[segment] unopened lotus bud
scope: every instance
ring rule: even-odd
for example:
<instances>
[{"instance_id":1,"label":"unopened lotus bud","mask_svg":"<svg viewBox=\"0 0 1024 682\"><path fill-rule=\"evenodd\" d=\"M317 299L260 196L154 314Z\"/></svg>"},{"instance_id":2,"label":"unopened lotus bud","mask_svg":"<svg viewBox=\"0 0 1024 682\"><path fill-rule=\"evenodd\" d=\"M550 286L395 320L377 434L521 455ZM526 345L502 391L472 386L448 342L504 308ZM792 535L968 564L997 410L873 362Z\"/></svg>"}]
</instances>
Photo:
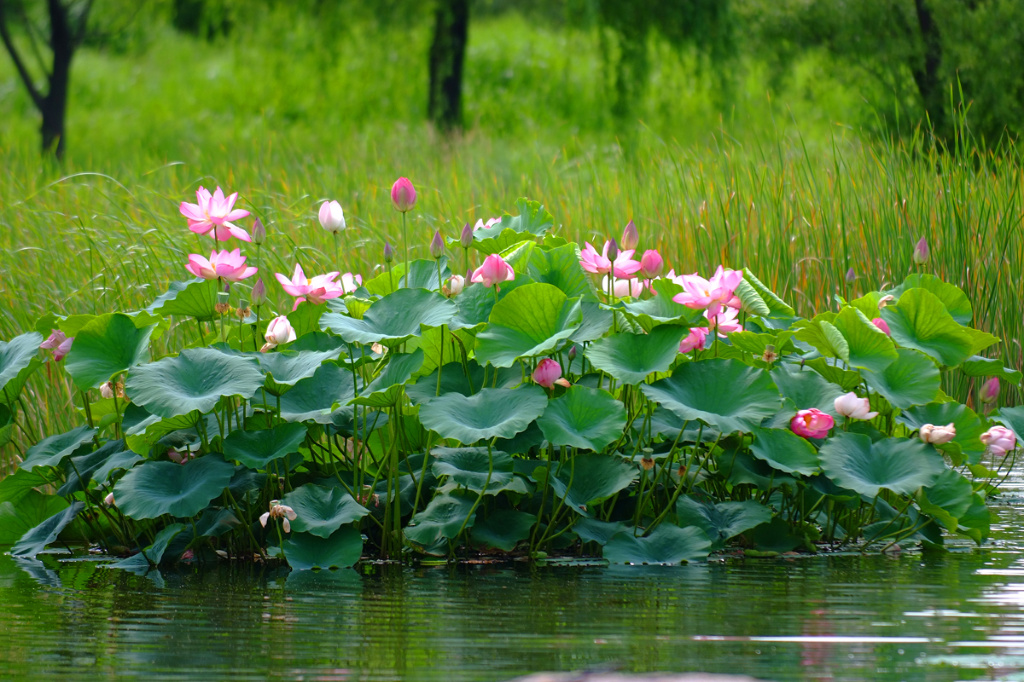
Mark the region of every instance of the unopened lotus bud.
<instances>
[{"instance_id":1,"label":"unopened lotus bud","mask_svg":"<svg viewBox=\"0 0 1024 682\"><path fill-rule=\"evenodd\" d=\"M926 238L922 237L916 244L912 255L912 259L915 264L922 265L927 263L930 256L930 252Z\"/></svg>"},{"instance_id":2,"label":"unopened lotus bud","mask_svg":"<svg viewBox=\"0 0 1024 682\"><path fill-rule=\"evenodd\" d=\"M568 358L570 363L576 359L577 353L577 347L575 344L568 350Z\"/></svg>"},{"instance_id":3,"label":"unopened lotus bud","mask_svg":"<svg viewBox=\"0 0 1024 682\"><path fill-rule=\"evenodd\" d=\"M391 196L395 209L403 213L412 209L416 202L417 195L414 187L412 183L408 178L400 177L393 185L391 192Z\"/></svg>"},{"instance_id":4,"label":"unopened lotus bud","mask_svg":"<svg viewBox=\"0 0 1024 682\"><path fill-rule=\"evenodd\" d=\"M394 250L390 244L390 243L386 241L384 246L383 255L383 259L385 263L391 263L394 259Z\"/></svg>"},{"instance_id":5,"label":"unopened lotus bud","mask_svg":"<svg viewBox=\"0 0 1024 682\"><path fill-rule=\"evenodd\" d=\"M991 404L997 402L1000 394L1000 383L998 377L992 377L983 384L981 391L981 399L984 404Z\"/></svg>"},{"instance_id":6,"label":"unopened lotus bud","mask_svg":"<svg viewBox=\"0 0 1024 682\"><path fill-rule=\"evenodd\" d=\"M619 248L617 242L613 239L609 240L607 257L610 262L614 263L618 257L619 253Z\"/></svg>"},{"instance_id":7,"label":"unopened lotus bud","mask_svg":"<svg viewBox=\"0 0 1024 682\"><path fill-rule=\"evenodd\" d=\"M624 250L635 250L639 242L639 238L638 231L633 221L629 220L624 229L621 239L621 248Z\"/></svg>"},{"instance_id":8,"label":"unopened lotus bud","mask_svg":"<svg viewBox=\"0 0 1024 682\"><path fill-rule=\"evenodd\" d=\"M467 222L462 229L460 236L460 243L462 247L467 249L472 245L474 232L473 227Z\"/></svg>"},{"instance_id":9,"label":"unopened lotus bud","mask_svg":"<svg viewBox=\"0 0 1024 682\"><path fill-rule=\"evenodd\" d=\"M318 219L322 227L329 232L335 233L346 229L346 223L343 210L339 202L335 200L323 202L319 210Z\"/></svg>"},{"instance_id":10,"label":"unopened lotus bud","mask_svg":"<svg viewBox=\"0 0 1024 682\"><path fill-rule=\"evenodd\" d=\"M429 245L429 251L431 255L435 260L439 259L444 255L445 247L444 240L440 232L435 230L435 234Z\"/></svg>"},{"instance_id":11,"label":"unopened lotus bud","mask_svg":"<svg viewBox=\"0 0 1024 682\"><path fill-rule=\"evenodd\" d=\"M109 507L110 506L115 506L115 501L114 496L112 491L105 496L104 500L104 504Z\"/></svg>"},{"instance_id":12,"label":"unopened lotus bud","mask_svg":"<svg viewBox=\"0 0 1024 682\"><path fill-rule=\"evenodd\" d=\"M923 425L919 431L919 437L923 442L935 445L939 445L948 443L956 437L956 430L953 422L944 426L928 424Z\"/></svg>"},{"instance_id":13,"label":"unopened lotus bud","mask_svg":"<svg viewBox=\"0 0 1024 682\"><path fill-rule=\"evenodd\" d=\"M266 238L266 230L262 222L257 218L254 223L251 235L251 242L258 246L265 242Z\"/></svg>"},{"instance_id":14,"label":"unopened lotus bud","mask_svg":"<svg viewBox=\"0 0 1024 682\"><path fill-rule=\"evenodd\" d=\"M258 278L251 291L252 304L258 308L267 302L267 288L262 278Z\"/></svg>"},{"instance_id":15,"label":"unopened lotus bud","mask_svg":"<svg viewBox=\"0 0 1024 682\"><path fill-rule=\"evenodd\" d=\"M850 267L845 275L845 279L847 283L853 283L856 279L856 274L854 268Z\"/></svg>"}]
</instances>

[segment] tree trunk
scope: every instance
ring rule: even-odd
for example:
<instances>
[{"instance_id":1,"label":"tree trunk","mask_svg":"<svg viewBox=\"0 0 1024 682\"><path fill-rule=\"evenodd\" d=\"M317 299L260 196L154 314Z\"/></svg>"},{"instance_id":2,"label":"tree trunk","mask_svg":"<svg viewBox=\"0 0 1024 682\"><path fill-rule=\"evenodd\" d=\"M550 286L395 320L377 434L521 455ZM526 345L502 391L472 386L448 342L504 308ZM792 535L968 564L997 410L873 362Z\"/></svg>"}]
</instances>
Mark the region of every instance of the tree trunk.
<instances>
[{"instance_id":1,"label":"tree trunk","mask_svg":"<svg viewBox=\"0 0 1024 682\"><path fill-rule=\"evenodd\" d=\"M71 63L75 47L75 39L68 21L68 9L58 0L48 0L51 34L50 44L53 55L52 69L49 78L49 88L39 107L42 116L41 133L43 155L53 153L57 159L62 159L65 147L65 125L67 98L70 75Z\"/></svg>"},{"instance_id":2,"label":"tree trunk","mask_svg":"<svg viewBox=\"0 0 1024 682\"><path fill-rule=\"evenodd\" d=\"M924 0L914 0L918 21L925 50L922 64L914 66L912 73L916 85L921 96L923 105L930 118L934 132L939 138L946 138L949 132L947 128L947 113L944 92L939 76L939 70L942 58L942 49L939 32L931 11Z\"/></svg>"},{"instance_id":3,"label":"tree trunk","mask_svg":"<svg viewBox=\"0 0 1024 682\"><path fill-rule=\"evenodd\" d=\"M446 131L462 128L462 106L461 97L463 64L468 34L469 16L469 0L440 0L437 8L434 34L429 54L429 73L428 118L440 129Z\"/></svg>"}]
</instances>

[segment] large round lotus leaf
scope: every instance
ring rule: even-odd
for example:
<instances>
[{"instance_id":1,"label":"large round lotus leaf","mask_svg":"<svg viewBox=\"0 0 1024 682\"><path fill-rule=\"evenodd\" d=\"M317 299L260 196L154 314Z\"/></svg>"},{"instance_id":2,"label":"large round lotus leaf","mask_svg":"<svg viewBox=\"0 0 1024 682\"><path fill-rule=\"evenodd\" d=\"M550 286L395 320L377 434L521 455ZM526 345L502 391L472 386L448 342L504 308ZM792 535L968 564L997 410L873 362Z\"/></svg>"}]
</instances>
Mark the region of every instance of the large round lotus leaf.
<instances>
[{"instance_id":1,"label":"large round lotus leaf","mask_svg":"<svg viewBox=\"0 0 1024 682\"><path fill-rule=\"evenodd\" d=\"M133 368L125 383L125 391L132 402L143 406L150 412L166 419L186 414L194 410L204 413L210 411L223 396L237 396L248 399L263 385L264 377L254 359L211 348L184 349L179 356L165 358L153 363Z\"/></svg>"},{"instance_id":2,"label":"large round lotus leaf","mask_svg":"<svg viewBox=\"0 0 1024 682\"><path fill-rule=\"evenodd\" d=\"M10 551L13 556L34 556L44 550L46 546L55 540L63 529L72 522L85 505L83 501L75 501L69 506L51 516L24 534L18 542L12 546Z\"/></svg>"},{"instance_id":3,"label":"large round lotus leaf","mask_svg":"<svg viewBox=\"0 0 1024 682\"><path fill-rule=\"evenodd\" d=\"M131 518L138 520L156 518L164 514L182 518L195 516L226 488L234 473L234 466L215 455L207 455L182 464L165 461L146 461L127 472L115 485L114 496L119 510Z\"/></svg>"},{"instance_id":4,"label":"large round lotus leaf","mask_svg":"<svg viewBox=\"0 0 1024 682\"><path fill-rule=\"evenodd\" d=\"M247 467L254 469L263 469L272 461L296 452L305 439L307 432L306 425L299 423L282 423L270 429L250 431L238 430L231 433L222 441L225 459L235 460Z\"/></svg>"},{"instance_id":5,"label":"large round lotus leaf","mask_svg":"<svg viewBox=\"0 0 1024 682\"><path fill-rule=\"evenodd\" d=\"M530 255L526 271L532 281L547 283L557 287L570 298L579 297L596 301L596 297L586 274L581 267L575 244L569 243L550 249L534 249Z\"/></svg>"},{"instance_id":6,"label":"large round lotus leaf","mask_svg":"<svg viewBox=\"0 0 1024 682\"><path fill-rule=\"evenodd\" d=\"M370 511L358 503L348 492L341 488L329 488L309 483L290 492L282 498L281 504L291 507L297 516L290 524L294 532L309 533L327 539L342 525L355 522L367 515Z\"/></svg>"},{"instance_id":7,"label":"large round lotus leaf","mask_svg":"<svg viewBox=\"0 0 1024 682\"><path fill-rule=\"evenodd\" d=\"M0 403L10 404L14 402L31 373L42 364L38 357L38 348L43 339L41 334L33 331L16 337L8 342L0 341Z\"/></svg>"},{"instance_id":8,"label":"large round lotus leaf","mask_svg":"<svg viewBox=\"0 0 1024 682\"><path fill-rule=\"evenodd\" d=\"M494 306L486 329L477 336L478 343L476 351L477 360L482 364L490 363L496 367L509 367L520 357L531 357L547 353L566 340L581 323L582 317L579 299L568 299L562 291L553 285L544 283L530 283L512 290Z\"/></svg>"},{"instance_id":9,"label":"large round lotus leaf","mask_svg":"<svg viewBox=\"0 0 1024 682\"><path fill-rule=\"evenodd\" d=\"M486 447L443 448L434 448L430 453L437 459L431 468L435 476L447 476L463 487L481 494L487 492L493 494L503 489L511 483L513 478L513 461L511 456L504 452L493 450L489 453Z\"/></svg>"},{"instance_id":10,"label":"large round lotus leaf","mask_svg":"<svg viewBox=\"0 0 1024 682\"><path fill-rule=\"evenodd\" d=\"M662 326L654 329L648 334L616 333L594 342L587 348L585 355L594 367L605 372L621 383L633 385L641 383L651 372L666 372L679 355L679 342L688 330L675 326Z\"/></svg>"},{"instance_id":11,"label":"large round lotus leaf","mask_svg":"<svg viewBox=\"0 0 1024 682\"><path fill-rule=\"evenodd\" d=\"M88 442L96 435L97 429L83 425L65 433L48 437L28 449L25 459L19 464L20 468L32 470L37 467L58 466L64 458L69 456L76 451L79 447Z\"/></svg>"},{"instance_id":12,"label":"large round lotus leaf","mask_svg":"<svg viewBox=\"0 0 1024 682\"><path fill-rule=\"evenodd\" d=\"M312 377L301 380L290 390L281 396L279 400L270 396L265 403L261 402L261 406L274 411L280 406L280 418L286 421L297 422L313 421L320 424L331 424L336 419L343 418L353 413L352 406L345 406L354 395L352 372L333 363L325 363L318 368ZM335 404L343 407L334 408Z\"/></svg>"},{"instance_id":13,"label":"large round lotus leaf","mask_svg":"<svg viewBox=\"0 0 1024 682\"><path fill-rule=\"evenodd\" d=\"M339 359L340 351L336 349L322 351L297 351L293 350L258 354L260 368L271 376L274 383L283 386L292 386L300 380L313 376L317 369L326 361Z\"/></svg>"},{"instance_id":14,"label":"large round lotus leaf","mask_svg":"<svg viewBox=\"0 0 1024 682\"><path fill-rule=\"evenodd\" d=\"M838 485L870 497L877 495L882 488L898 494L912 494L920 488L932 485L946 468L943 458L930 446L916 439L889 438L873 443L868 436L840 431L821 447L819 455L824 473Z\"/></svg>"},{"instance_id":15,"label":"large round lotus leaf","mask_svg":"<svg viewBox=\"0 0 1024 682\"><path fill-rule=\"evenodd\" d=\"M984 497L976 491L973 496L971 506L959 519L958 533L965 534L980 545L988 539L994 514L987 505Z\"/></svg>"},{"instance_id":16,"label":"large round lotus leaf","mask_svg":"<svg viewBox=\"0 0 1024 682\"><path fill-rule=\"evenodd\" d=\"M476 522L472 529L471 536L474 544L487 546L508 552L512 551L518 543L528 538L537 519L535 515L530 513L507 509L499 509L489 514L485 520Z\"/></svg>"},{"instance_id":17,"label":"large round lotus leaf","mask_svg":"<svg viewBox=\"0 0 1024 682\"><path fill-rule=\"evenodd\" d=\"M940 278L932 274L912 273L901 284L882 293L893 295L899 300L904 291L915 288L925 289L938 297L952 317L961 325L969 325L973 316L972 306L966 294L955 285L945 282Z\"/></svg>"},{"instance_id":18,"label":"large round lotus leaf","mask_svg":"<svg viewBox=\"0 0 1024 682\"><path fill-rule=\"evenodd\" d=\"M556 496L564 500L565 504L577 512L589 518L592 514L587 506L601 501L629 486L638 477L638 470L636 466L615 455L590 453L577 456L563 462L555 475L549 477L549 482Z\"/></svg>"},{"instance_id":19,"label":"large round lotus leaf","mask_svg":"<svg viewBox=\"0 0 1024 682\"><path fill-rule=\"evenodd\" d=\"M418 404L442 395L455 392L467 396L472 395L486 385L491 388L512 388L522 383L522 371L518 368L483 368L472 358L467 364L468 372L459 361L445 364L441 371L440 391L438 388L438 379L436 371L420 378L413 384L406 387L406 393L414 404Z\"/></svg>"},{"instance_id":20,"label":"large round lotus leaf","mask_svg":"<svg viewBox=\"0 0 1024 682\"><path fill-rule=\"evenodd\" d=\"M411 378L414 372L418 371L424 362L424 351L418 347L413 353L399 353L389 354L388 363L377 377L368 385L364 389L359 396L351 401L353 404L380 408L394 406L401 398L404 391L404 386Z\"/></svg>"},{"instance_id":21,"label":"large round lotus leaf","mask_svg":"<svg viewBox=\"0 0 1024 682\"><path fill-rule=\"evenodd\" d=\"M438 293L419 288L413 289L401 289L374 302L359 320L339 313L325 313L320 320L323 329L339 335L347 342L369 344L379 342L388 345L393 345L411 337L420 335L422 327L434 327L444 325L456 315L456 305Z\"/></svg>"},{"instance_id":22,"label":"large round lotus leaf","mask_svg":"<svg viewBox=\"0 0 1024 682\"><path fill-rule=\"evenodd\" d=\"M284 541L282 548L285 558L292 569L298 571L314 569L345 568L353 566L361 557L363 542L360 532L352 526L343 526L326 538L319 537L309 533L292 533L290 537Z\"/></svg>"},{"instance_id":23,"label":"large round lotus leaf","mask_svg":"<svg viewBox=\"0 0 1024 682\"><path fill-rule=\"evenodd\" d=\"M941 380L939 370L935 363L924 354L907 348L897 349L898 359L889 365L880 373L864 371L864 379L870 388L881 394L894 406L902 409L931 402L938 396Z\"/></svg>"},{"instance_id":24,"label":"large round lotus leaf","mask_svg":"<svg viewBox=\"0 0 1024 682\"><path fill-rule=\"evenodd\" d=\"M833 323L848 342L848 355L842 359L852 367L868 369L878 372L882 371L897 358L896 349L891 338L875 325L859 310L852 306L846 306L836 317Z\"/></svg>"},{"instance_id":25,"label":"large round lotus leaf","mask_svg":"<svg viewBox=\"0 0 1024 682\"><path fill-rule=\"evenodd\" d=\"M917 406L905 410L897 416L897 420L912 430L918 430L926 424L941 425L953 423L957 434L950 443L935 446L951 456L955 462L962 462L965 456L970 463L977 463L986 450L985 445L980 441L980 437L986 430L981 420L975 412L966 406L956 402L934 403Z\"/></svg>"},{"instance_id":26,"label":"large round lotus leaf","mask_svg":"<svg viewBox=\"0 0 1024 682\"><path fill-rule=\"evenodd\" d=\"M132 464L140 459L138 455L126 450L125 441L121 439L109 441L97 449L90 452L69 458L64 467L65 483L57 490L57 494L63 497L67 497L87 488L95 473L106 466L112 459L115 466L119 464L121 468L130 468ZM104 479L96 479L97 485L102 484Z\"/></svg>"},{"instance_id":27,"label":"large round lotus leaf","mask_svg":"<svg viewBox=\"0 0 1024 682\"><path fill-rule=\"evenodd\" d=\"M973 500L974 488L971 481L953 469L946 469L933 484L921 490L917 496L917 503L921 511L935 519L950 532L955 532L959 524L959 519L966 514Z\"/></svg>"},{"instance_id":28,"label":"large round lotus leaf","mask_svg":"<svg viewBox=\"0 0 1024 682\"><path fill-rule=\"evenodd\" d=\"M592 518L581 517L573 524L572 529L580 539L586 542L594 542L603 546L613 537L619 533L632 528L624 521L607 522Z\"/></svg>"},{"instance_id":29,"label":"large round lotus leaf","mask_svg":"<svg viewBox=\"0 0 1024 682\"><path fill-rule=\"evenodd\" d=\"M762 490L777 488L786 485L795 488L797 483L795 478L776 469L763 460L754 457L744 448L740 450L737 446L714 451L718 467L718 473L732 486L750 484Z\"/></svg>"},{"instance_id":30,"label":"large round lotus leaf","mask_svg":"<svg viewBox=\"0 0 1024 682\"><path fill-rule=\"evenodd\" d=\"M952 367L960 364L975 352L971 334L952 317L941 300L934 294L924 289L914 288L906 291L901 295L897 304L882 308L881 315L890 328L892 338L899 346L918 350L945 365Z\"/></svg>"},{"instance_id":31,"label":"large round lotus leaf","mask_svg":"<svg viewBox=\"0 0 1024 682\"><path fill-rule=\"evenodd\" d=\"M993 358L988 358L978 355L974 355L962 363L960 368L966 376L979 377L989 377L994 376L1012 384L1019 384L1024 376L1020 371L1005 366L1001 360Z\"/></svg>"},{"instance_id":32,"label":"large round lotus leaf","mask_svg":"<svg viewBox=\"0 0 1024 682\"><path fill-rule=\"evenodd\" d=\"M193 317L199 320L210 320L216 318L216 308L218 284L217 280L208 280L200 278L196 278L188 281L174 282L169 286L168 291L158 297L146 308L147 312L168 316L173 315Z\"/></svg>"},{"instance_id":33,"label":"large round lotus leaf","mask_svg":"<svg viewBox=\"0 0 1024 682\"><path fill-rule=\"evenodd\" d=\"M405 262L397 262L392 265L390 271L383 271L378 275L364 284L366 291L370 294L383 297L403 288L420 289L435 291L440 289L438 274L438 263L432 259L417 259L409 263L409 277L405 275ZM447 256L442 256L440 260L440 273L441 281L447 280L451 275Z\"/></svg>"},{"instance_id":34,"label":"large round lotus leaf","mask_svg":"<svg viewBox=\"0 0 1024 682\"><path fill-rule=\"evenodd\" d=\"M147 326L141 329L137 328L132 318L120 312L99 316L80 329L64 362L66 369L79 389L86 390L99 387L113 376L149 359L149 339L156 325Z\"/></svg>"},{"instance_id":35,"label":"large round lotus leaf","mask_svg":"<svg viewBox=\"0 0 1024 682\"><path fill-rule=\"evenodd\" d=\"M682 496L677 500L676 509L678 522L681 527L695 526L703 530L712 543L714 548L719 548L729 539L759 525L771 521L772 511L754 500L724 502L716 504L712 502L702 503L688 496Z\"/></svg>"},{"instance_id":36,"label":"large round lotus leaf","mask_svg":"<svg viewBox=\"0 0 1024 682\"><path fill-rule=\"evenodd\" d=\"M411 542L422 547L434 547L441 539L454 539L463 527L470 528L475 518L469 518L474 506L476 494L454 492L436 495L425 508L414 516L404 530L405 537Z\"/></svg>"},{"instance_id":37,"label":"large round lotus leaf","mask_svg":"<svg viewBox=\"0 0 1024 682\"><path fill-rule=\"evenodd\" d=\"M816 408L833 416L839 416L834 407L834 400L844 393L840 387L822 377L819 373L811 369L802 369L797 366L783 364L771 371L770 376L783 397L790 401L796 409L803 409Z\"/></svg>"},{"instance_id":38,"label":"large round lotus leaf","mask_svg":"<svg viewBox=\"0 0 1024 682\"><path fill-rule=\"evenodd\" d=\"M544 390L537 386L524 386L516 389L485 388L471 396L464 396L458 393L450 393L428 400L421 405L419 417L423 426L446 438L452 438L467 446L482 439L509 438L522 431L533 421L543 413L548 401Z\"/></svg>"},{"instance_id":39,"label":"large round lotus leaf","mask_svg":"<svg viewBox=\"0 0 1024 682\"><path fill-rule=\"evenodd\" d=\"M484 286L468 285L460 294L452 299L458 307L457 315L448 323L450 330L469 329L486 323L496 302L492 289Z\"/></svg>"},{"instance_id":40,"label":"large round lotus leaf","mask_svg":"<svg viewBox=\"0 0 1024 682\"><path fill-rule=\"evenodd\" d=\"M561 396L548 402L547 408L537 422L545 438L554 446L567 446L589 450L600 451L620 438L626 423L626 413L623 404L606 391L582 386L572 386Z\"/></svg>"},{"instance_id":41,"label":"large round lotus leaf","mask_svg":"<svg viewBox=\"0 0 1024 682\"><path fill-rule=\"evenodd\" d=\"M815 475L819 470L818 456L813 446L805 440L787 429L756 429L754 432L755 438L750 451L757 458L767 462L774 468L787 473L797 473L807 476Z\"/></svg>"},{"instance_id":42,"label":"large round lotus leaf","mask_svg":"<svg viewBox=\"0 0 1024 682\"><path fill-rule=\"evenodd\" d=\"M614 316L613 312L605 308L600 302L582 299L581 304L582 322L569 337L570 342L577 344L584 344L602 338L612 327Z\"/></svg>"},{"instance_id":43,"label":"large round lotus leaf","mask_svg":"<svg viewBox=\"0 0 1024 682\"><path fill-rule=\"evenodd\" d=\"M698 420L717 428L723 433L752 430L766 417L775 414L781 403L779 391L767 373L736 360L726 359L711 359L681 364L669 378L640 387L648 399L662 405L683 419L691 421Z\"/></svg>"},{"instance_id":44,"label":"large round lotus leaf","mask_svg":"<svg viewBox=\"0 0 1024 682\"><path fill-rule=\"evenodd\" d=\"M646 537L635 537L632 530L627 530L616 535L604 546L603 555L610 563L615 564L675 565L685 562L703 561L711 550L711 543L704 531L695 526L683 528L663 522Z\"/></svg>"}]
</instances>

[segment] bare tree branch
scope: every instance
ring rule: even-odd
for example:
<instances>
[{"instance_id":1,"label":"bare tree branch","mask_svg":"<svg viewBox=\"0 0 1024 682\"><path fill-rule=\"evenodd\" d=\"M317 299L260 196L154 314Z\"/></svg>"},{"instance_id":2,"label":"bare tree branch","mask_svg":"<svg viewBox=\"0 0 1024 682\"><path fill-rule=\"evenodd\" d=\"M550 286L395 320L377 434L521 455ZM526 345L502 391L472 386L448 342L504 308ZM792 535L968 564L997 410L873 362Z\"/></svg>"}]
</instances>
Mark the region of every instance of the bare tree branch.
<instances>
[{"instance_id":1,"label":"bare tree branch","mask_svg":"<svg viewBox=\"0 0 1024 682\"><path fill-rule=\"evenodd\" d=\"M9 33L6 12L8 3L4 0L0 0L0 38L11 57L16 69L36 107L40 109L43 105L44 99L34 83L31 76L26 68L18 51Z\"/></svg>"}]
</instances>

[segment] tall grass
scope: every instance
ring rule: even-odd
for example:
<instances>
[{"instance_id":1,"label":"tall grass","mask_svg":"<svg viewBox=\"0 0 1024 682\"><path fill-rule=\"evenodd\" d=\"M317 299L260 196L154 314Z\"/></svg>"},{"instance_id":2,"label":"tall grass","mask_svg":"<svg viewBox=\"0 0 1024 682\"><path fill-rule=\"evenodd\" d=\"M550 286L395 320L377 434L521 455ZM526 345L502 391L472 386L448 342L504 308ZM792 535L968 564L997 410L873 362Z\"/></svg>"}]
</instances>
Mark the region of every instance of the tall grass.
<instances>
[{"instance_id":1,"label":"tall grass","mask_svg":"<svg viewBox=\"0 0 1024 682\"><path fill-rule=\"evenodd\" d=\"M541 201L554 215L562 235L583 241L616 236L631 217L641 230L641 248L658 248L677 272L709 272L719 263L748 267L807 316L831 308L837 295L848 298L901 280L912 269L912 244L924 235L933 253L926 269L962 287L975 305L975 324L1004 338L997 351L1013 367L1022 367L1021 161L1017 150L938 152L923 135L903 141L863 141L850 126L822 123L843 116L854 95L836 87L825 110L798 96L784 107L761 95L755 75L745 80L729 117L714 119L706 86L686 77L687 57L667 55L654 74L657 86L637 108L644 121L617 134L603 113L597 41L587 31L530 32L522 19L506 17L473 28L467 74L469 132L454 141L439 138L421 123L427 28L382 29L383 35L349 31L345 46L332 46L301 21L279 44L268 44L268 28L256 21L231 43L207 45L156 29L145 47L120 55L85 52L76 67L68 143L71 156L60 169L38 160L34 124L22 94L0 100L0 111L12 124L0 134L0 338L6 339L33 328L39 316L140 308L182 278L188 253L209 251L211 243L188 233L177 205L193 199L197 185L241 192L240 203L266 224L270 236L261 253L261 271L282 309L287 299L272 283L272 272L290 273L296 260L309 272L339 269L371 276L379 268L384 240L402 247L400 221L388 198L390 183L401 174L412 178L420 195L410 230L411 253L422 257L435 228L455 237L464 223L499 214L523 195ZM39 432L56 432L76 421L67 386L42 374L30 387L31 422ZM327 197L341 200L349 222L340 263L335 262L334 242L316 223L316 207ZM0 60L0 84L15 93L9 64ZM949 392L970 394L970 384L948 383Z\"/></svg>"}]
</instances>

